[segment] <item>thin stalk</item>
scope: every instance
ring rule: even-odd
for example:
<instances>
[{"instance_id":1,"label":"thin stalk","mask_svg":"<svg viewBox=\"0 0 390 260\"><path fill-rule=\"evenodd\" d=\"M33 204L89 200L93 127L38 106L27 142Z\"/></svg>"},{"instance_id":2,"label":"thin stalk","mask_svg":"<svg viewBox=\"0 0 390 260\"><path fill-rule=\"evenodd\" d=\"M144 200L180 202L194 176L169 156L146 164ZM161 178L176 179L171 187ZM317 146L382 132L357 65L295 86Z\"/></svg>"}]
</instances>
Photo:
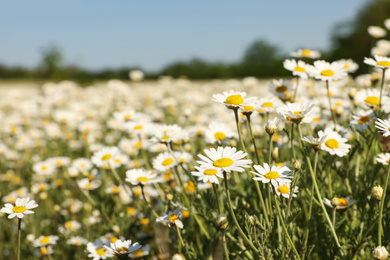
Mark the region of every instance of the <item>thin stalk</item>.
<instances>
[{"instance_id":1,"label":"thin stalk","mask_svg":"<svg viewBox=\"0 0 390 260\"><path fill-rule=\"evenodd\" d=\"M287 229L284 222L279 206L279 204L275 191L274 195L274 199L275 199L276 206L280 221L282 225L283 229L290 244L293 249L293 250L296 255L296 256L299 260L301 259L298 253L292 240L291 239Z\"/></svg>"},{"instance_id":2,"label":"thin stalk","mask_svg":"<svg viewBox=\"0 0 390 260\"><path fill-rule=\"evenodd\" d=\"M332 223L335 228L336 216L336 206L333 210L332 215Z\"/></svg>"},{"instance_id":3,"label":"thin stalk","mask_svg":"<svg viewBox=\"0 0 390 260\"><path fill-rule=\"evenodd\" d=\"M217 189L215 183L212 183L213 190L216 197L217 205L219 214L223 213L222 212L221 206L220 203L218 194Z\"/></svg>"},{"instance_id":4,"label":"thin stalk","mask_svg":"<svg viewBox=\"0 0 390 260\"><path fill-rule=\"evenodd\" d=\"M331 164L329 164L328 167L328 190L330 198L333 198L332 181L331 170Z\"/></svg>"},{"instance_id":5,"label":"thin stalk","mask_svg":"<svg viewBox=\"0 0 390 260\"><path fill-rule=\"evenodd\" d=\"M269 135L268 150L269 151L268 154L268 164L271 165L272 159L272 135Z\"/></svg>"},{"instance_id":6,"label":"thin stalk","mask_svg":"<svg viewBox=\"0 0 390 260\"><path fill-rule=\"evenodd\" d=\"M291 133L290 140L291 150L294 162L296 160L296 156L293 142L294 128L295 124L291 124Z\"/></svg>"},{"instance_id":7,"label":"thin stalk","mask_svg":"<svg viewBox=\"0 0 390 260\"><path fill-rule=\"evenodd\" d=\"M249 130L253 145L254 145L255 155L257 162L258 166L260 164L260 160L258 155L258 151L256 145L255 139L253 133L251 125L250 115L245 116L247 117L247 122Z\"/></svg>"},{"instance_id":8,"label":"thin stalk","mask_svg":"<svg viewBox=\"0 0 390 260\"><path fill-rule=\"evenodd\" d=\"M222 233L222 238L224 253L226 259L229 260L229 251L227 247L226 236L225 230L223 230ZM221 214L223 213L223 209L220 204L217 188L215 183L212 184L214 192L214 193L216 197L218 209L219 214Z\"/></svg>"},{"instance_id":9,"label":"thin stalk","mask_svg":"<svg viewBox=\"0 0 390 260\"><path fill-rule=\"evenodd\" d=\"M241 145L242 148L245 153L247 153L246 148L243 141L241 131L239 124L238 111L237 107L236 109L233 109L235 117L235 119L237 130L239 137Z\"/></svg>"},{"instance_id":10,"label":"thin stalk","mask_svg":"<svg viewBox=\"0 0 390 260\"><path fill-rule=\"evenodd\" d=\"M334 114L332 108L330 93L329 86L329 80L326 80L327 93L329 105L330 110L332 117L332 118L334 125L334 131L336 130L336 126L337 122Z\"/></svg>"},{"instance_id":11,"label":"thin stalk","mask_svg":"<svg viewBox=\"0 0 390 260\"><path fill-rule=\"evenodd\" d=\"M224 178L225 182L225 188L226 196L228 200L228 205L229 211L235 225L238 230L240 235L243 239L252 249L256 254L260 254L259 253L257 249L251 241L250 241L241 228L237 220L235 215L230 197L230 194L229 190L228 185L227 175L225 171L223 171Z\"/></svg>"},{"instance_id":12,"label":"thin stalk","mask_svg":"<svg viewBox=\"0 0 390 260\"><path fill-rule=\"evenodd\" d=\"M384 190L383 188L383 194L381 199L381 203L379 215L378 226L378 245L381 246L382 246L381 236L383 232L382 228L382 224L383 208L385 203L385 199L387 188L388 183L389 179L390 171L390 167L389 165L385 182Z\"/></svg>"},{"instance_id":13,"label":"thin stalk","mask_svg":"<svg viewBox=\"0 0 390 260\"><path fill-rule=\"evenodd\" d=\"M182 248L186 248L184 243L179 229L177 225L175 225L177 231L178 237L182 246L184 247Z\"/></svg>"},{"instance_id":14,"label":"thin stalk","mask_svg":"<svg viewBox=\"0 0 390 260\"><path fill-rule=\"evenodd\" d=\"M20 260L20 254L21 238L21 218L18 218L18 238L17 253L17 260Z\"/></svg>"},{"instance_id":15,"label":"thin stalk","mask_svg":"<svg viewBox=\"0 0 390 260\"><path fill-rule=\"evenodd\" d=\"M380 92L379 108L380 111L381 107L382 95L383 89L385 78L385 73L386 69L382 69L382 78Z\"/></svg>"},{"instance_id":16,"label":"thin stalk","mask_svg":"<svg viewBox=\"0 0 390 260\"><path fill-rule=\"evenodd\" d=\"M314 194L314 182L312 182L311 189L311 195L309 207L309 215L307 221L307 226L304 243L303 248L303 252L302 259L306 258L305 257L306 250L309 234L310 228L310 222L312 213L312 209ZM316 176L317 165L318 161L318 151L315 151L314 170L314 176Z\"/></svg>"},{"instance_id":17,"label":"thin stalk","mask_svg":"<svg viewBox=\"0 0 390 260\"><path fill-rule=\"evenodd\" d=\"M145 196L144 189L144 185L140 184L139 187L140 185L142 195L144 200L147 204L149 208L152 212L155 217L158 218L159 218L159 216L155 211L151 205L150 202L148 202Z\"/></svg>"}]
</instances>

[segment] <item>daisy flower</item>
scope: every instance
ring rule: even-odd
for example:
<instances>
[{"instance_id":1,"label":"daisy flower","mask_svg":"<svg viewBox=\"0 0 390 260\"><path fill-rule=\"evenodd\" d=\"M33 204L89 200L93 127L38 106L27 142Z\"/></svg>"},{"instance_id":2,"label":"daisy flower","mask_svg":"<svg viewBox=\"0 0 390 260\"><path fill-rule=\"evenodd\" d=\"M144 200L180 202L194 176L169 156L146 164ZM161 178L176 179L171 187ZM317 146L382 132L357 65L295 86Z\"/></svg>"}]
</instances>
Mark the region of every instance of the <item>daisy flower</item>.
<instances>
[{"instance_id":1,"label":"daisy flower","mask_svg":"<svg viewBox=\"0 0 390 260\"><path fill-rule=\"evenodd\" d=\"M148 245L146 245L130 254L130 257L133 258L138 258L148 255L150 252L150 246Z\"/></svg>"},{"instance_id":2,"label":"daisy flower","mask_svg":"<svg viewBox=\"0 0 390 260\"><path fill-rule=\"evenodd\" d=\"M390 136L390 122L389 120L377 119L375 123L375 126L384 137Z\"/></svg>"},{"instance_id":3,"label":"daisy flower","mask_svg":"<svg viewBox=\"0 0 390 260\"><path fill-rule=\"evenodd\" d=\"M294 89L290 81L281 79L279 80L273 80L273 81L269 83L269 88L270 92L277 96L282 100L285 101L289 101L291 98L291 94L292 94Z\"/></svg>"},{"instance_id":4,"label":"daisy flower","mask_svg":"<svg viewBox=\"0 0 390 260\"><path fill-rule=\"evenodd\" d=\"M290 71L292 71L293 76L297 76L303 79L307 79L308 77L307 71L306 70L307 64L301 60L297 61L294 59L288 60L290 59L286 59L283 63L284 68Z\"/></svg>"},{"instance_id":5,"label":"daisy flower","mask_svg":"<svg viewBox=\"0 0 390 260\"><path fill-rule=\"evenodd\" d=\"M336 62L341 64L344 70L348 73L354 73L359 68L358 64L351 59L343 59L336 61Z\"/></svg>"},{"instance_id":6,"label":"daisy flower","mask_svg":"<svg viewBox=\"0 0 390 260\"><path fill-rule=\"evenodd\" d=\"M82 179L77 181L77 183L80 189L87 190L93 190L99 188L101 184L100 180L89 180L88 178L84 178Z\"/></svg>"},{"instance_id":7,"label":"daisy flower","mask_svg":"<svg viewBox=\"0 0 390 260\"><path fill-rule=\"evenodd\" d=\"M282 105L282 102L278 99L274 97L269 97L271 98L263 98L259 99L258 103L257 112L260 114L265 114L266 112L270 113L275 111L276 109Z\"/></svg>"},{"instance_id":8,"label":"daisy flower","mask_svg":"<svg viewBox=\"0 0 390 260\"><path fill-rule=\"evenodd\" d=\"M35 240L33 242L34 247L41 247L51 245L57 244L56 243L59 238L58 236L50 235L48 236L44 236L42 235Z\"/></svg>"},{"instance_id":9,"label":"daisy flower","mask_svg":"<svg viewBox=\"0 0 390 260\"><path fill-rule=\"evenodd\" d=\"M12 218L16 217L20 219L24 217L24 215L28 214L32 214L35 212L31 210L39 206L36 204L34 200L30 200L30 198L26 197L28 198L17 198L15 202L15 206L9 203L6 203L2 209L0 211L1 212L9 214L8 219L12 219Z\"/></svg>"},{"instance_id":10,"label":"daisy flower","mask_svg":"<svg viewBox=\"0 0 390 260\"><path fill-rule=\"evenodd\" d=\"M291 52L290 54L292 57L301 58L307 58L316 59L320 57L321 56L319 52L314 50L306 49L299 49L299 50L295 52Z\"/></svg>"},{"instance_id":11,"label":"daisy flower","mask_svg":"<svg viewBox=\"0 0 390 260\"><path fill-rule=\"evenodd\" d=\"M326 135L326 137L324 141L321 146L321 150L327 151L328 152L332 155L336 155L340 157L342 157L348 154L349 150L351 147L351 145L347 144L347 140L346 138L342 138L338 133L329 129L326 129L324 133L324 131L319 131L318 134L319 138L321 138Z\"/></svg>"},{"instance_id":12,"label":"daisy flower","mask_svg":"<svg viewBox=\"0 0 390 260\"><path fill-rule=\"evenodd\" d=\"M217 142L219 144L230 139L235 137L236 136L236 132L232 130L229 126L223 123L212 123L205 132L206 142L209 143L213 143Z\"/></svg>"},{"instance_id":13,"label":"daisy flower","mask_svg":"<svg viewBox=\"0 0 390 260\"><path fill-rule=\"evenodd\" d=\"M374 110L378 110L380 101L380 91L377 89L363 89L359 91L358 91L355 96L355 102L361 106L370 108L370 109ZM382 110L387 113L390 112L390 97L383 95L382 97L381 106Z\"/></svg>"},{"instance_id":14,"label":"daisy flower","mask_svg":"<svg viewBox=\"0 0 390 260\"><path fill-rule=\"evenodd\" d=\"M368 65L383 69L386 69L390 67L390 58L388 57L380 56L375 54L374 59L365 57L364 59L364 63L368 64Z\"/></svg>"},{"instance_id":15,"label":"daisy flower","mask_svg":"<svg viewBox=\"0 0 390 260\"><path fill-rule=\"evenodd\" d=\"M105 246L101 240L98 239L94 242L96 243L88 242L87 246L88 256L89 258L90 256L94 260L106 259L114 256L114 252L113 254L112 250L107 250L106 251Z\"/></svg>"},{"instance_id":16,"label":"daisy flower","mask_svg":"<svg viewBox=\"0 0 390 260\"><path fill-rule=\"evenodd\" d=\"M390 159L390 153L385 153L383 154L378 154L376 160L378 162L382 164L383 165L389 165Z\"/></svg>"},{"instance_id":17,"label":"daisy flower","mask_svg":"<svg viewBox=\"0 0 390 260\"><path fill-rule=\"evenodd\" d=\"M270 167L267 163L264 163L263 166L258 165L254 165L254 169L257 171L250 171L258 177L253 177L253 180L260 181L264 183L269 183L274 186L275 189L281 185L289 184L291 181L292 176L290 174L291 170L288 168L284 166L283 167L279 166L274 166Z\"/></svg>"},{"instance_id":18,"label":"daisy flower","mask_svg":"<svg viewBox=\"0 0 390 260\"><path fill-rule=\"evenodd\" d=\"M286 103L288 104L282 106L277 109L277 111L280 117L287 123L292 124L309 123L313 120L311 115L310 114L311 109L313 108L313 104L308 103L302 104L304 103Z\"/></svg>"},{"instance_id":19,"label":"daisy flower","mask_svg":"<svg viewBox=\"0 0 390 260\"><path fill-rule=\"evenodd\" d=\"M39 162L33 165L33 170L39 175L49 176L53 174L54 173L56 169L55 165L53 165L53 163L49 161L41 161L43 162Z\"/></svg>"},{"instance_id":20,"label":"daisy flower","mask_svg":"<svg viewBox=\"0 0 390 260\"><path fill-rule=\"evenodd\" d=\"M47 160L50 162L58 168L58 167L67 166L68 166L70 162L70 158L68 157L54 157Z\"/></svg>"},{"instance_id":21,"label":"daisy flower","mask_svg":"<svg viewBox=\"0 0 390 260\"><path fill-rule=\"evenodd\" d=\"M53 254L54 251L53 250L51 246L43 246L38 249L34 250L34 254L39 257L43 257Z\"/></svg>"},{"instance_id":22,"label":"daisy flower","mask_svg":"<svg viewBox=\"0 0 390 260\"><path fill-rule=\"evenodd\" d=\"M296 185L295 187L291 194L290 188L290 184L286 183L287 184L280 185L276 187L275 186L275 191L278 196L280 196L280 195L285 198L290 198L290 192L292 197L297 197L298 189L298 188Z\"/></svg>"},{"instance_id":23,"label":"daisy flower","mask_svg":"<svg viewBox=\"0 0 390 260\"><path fill-rule=\"evenodd\" d=\"M234 108L238 109L239 108L241 104L246 103L251 99L244 99L246 96L246 92L236 92L233 90L231 90L227 92L223 92L222 94L214 94L213 96L213 100L220 103L224 104L227 108L234 109Z\"/></svg>"},{"instance_id":24,"label":"daisy flower","mask_svg":"<svg viewBox=\"0 0 390 260\"><path fill-rule=\"evenodd\" d=\"M152 132L153 138L150 140L153 142L158 142L166 144L172 142L176 142L176 141L188 139L189 136L187 132L183 130L180 126L176 125L156 125Z\"/></svg>"},{"instance_id":25,"label":"daisy flower","mask_svg":"<svg viewBox=\"0 0 390 260\"><path fill-rule=\"evenodd\" d=\"M202 181L205 183L207 182L219 184L219 181L217 177L222 178L223 178L223 175L219 168L213 168L209 169L209 168L195 166L196 171L191 172L193 176L197 176L198 177L198 181Z\"/></svg>"},{"instance_id":26,"label":"daisy flower","mask_svg":"<svg viewBox=\"0 0 390 260\"><path fill-rule=\"evenodd\" d=\"M109 247L105 245L104 248L105 248L107 252L109 252L119 258L123 258L129 256L129 254L130 254L136 251L140 248L143 247L137 243L139 242L131 244L133 243L132 242L131 240L127 240L123 241L118 239L118 240L115 241L115 243L111 243Z\"/></svg>"},{"instance_id":27,"label":"daisy flower","mask_svg":"<svg viewBox=\"0 0 390 260\"><path fill-rule=\"evenodd\" d=\"M354 126L356 130L362 132L368 128L372 121L376 119L376 117L373 111L371 110L367 111L361 110L359 110L356 112L357 113L352 115L352 121L350 122L350 126Z\"/></svg>"},{"instance_id":28,"label":"daisy flower","mask_svg":"<svg viewBox=\"0 0 390 260\"><path fill-rule=\"evenodd\" d=\"M380 38L385 36L387 31L382 28L378 26L369 26L367 29L367 30L369 34L370 35L375 38Z\"/></svg>"},{"instance_id":29,"label":"daisy flower","mask_svg":"<svg viewBox=\"0 0 390 260\"><path fill-rule=\"evenodd\" d=\"M157 170L158 171L164 172L167 170L172 168L178 164L178 163L174 157L168 152L166 152L159 154L153 161L153 168Z\"/></svg>"},{"instance_id":30,"label":"daisy flower","mask_svg":"<svg viewBox=\"0 0 390 260\"><path fill-rule=\"evenodd\" d=\"M256 98L252 98L246 102L241 104L239 108L239 112L246 116L250 116L258 107L258 100Z\"/></svg>"},{"instance_id":31,"label":"daisy flower","mask_svg":"<svg viewBox=\"0 0 390 260\"><path fill-rule=\"evenodd\" d=\"M236 148L230 147L224 147L218 146L217 151L214 147L209 150L205 148L204 152L207 156L207 157L200 154L198 156L201 160L196 162L202 167L212 169L219 169L226 172L236 171L239 172L243 172L245 168L249 168L252 161L248 159L242 159L248 155L242 151L236 152Z\"/></svg>"},{"instance_id":32,"label":"daisy flower","mask_svg":"<svg viewBox=\"0 0 390 260\"><path fill-rule=\"evenodd\" d=\"M90 160L86 158L77 158L79 159L75 159L72 163L72 167L76 168L78 171L82 172L86 172L90 170L93 166Z\"/></svg>"},{"instance_id":33,"label":"daisy flower","mask_svg":"<svg viewBox=\"0 0 390 260\"><path fill-rule=\"evenodd\" d=\"M312 146L316 151L320 150L321 147L323 142L324 142L327 136L325 135L324 135L320 138L315 138L311 136L303 137L302 139L303 141L308 143L312 145Z\"/></svg>"},{"instance_id":34,"label":"daisy flower","mask_svg":"<svg viewBox=\"0 0 390 260\"><path fill-rule=\"evenodd\" d=\"M98 167L100 167L109 168L111 162L116 155L121 153L117 147L103 147L98 151L94 153L91 159L92 162Z\"/></svg>"},{"instance_id":35,"label":"daisy flower","mask_svg":"<svg viewBox=\"0 0 390 260\"><path fill-rule=\"evenodd\" d=\"M133 185L148 185L154 183L160 182L161 181L161 177L151 171L150 171L143 169L131 169L133 170L128 170L126 173L126 177L125 181L129 182Z\"/></svg>"},{"instance_id":36,"label":"daisy flower","mask_svg":"<svg viewBox=\"0 0 390 260\"><path fill-rule=\"evenodd\" d=\"M347 198L334 198L331 200L330 200L326 198L323 199L324 204L332 208L336 208L336 210L344 209L356 203L357 202L353 199L349 197L345 197ZM336 205L338 206L335 206Z\"/></svg>"},{"instance_id":37,"label":"daisy flower","mask_svg":"<svg viewBox=\"0 0 390 260\"><path fill-rule=\"evenodd\" d=\"M309 74L315 78L318 79L325 81L328 80L338 80L343 78L348 75L347 74L343 67L345 66L342 63L334 62L331 63L321 60L314 62L314 66L309 67L308 70Z\"/></svg>"},{"instance_id":38,"label":"daisy flower","mask_svg":"<svg viewBox=\"0 0 390 260\"><path fill-rule=\"evenodd\" d=\"M78 236L73 236L75 237L71 237L67 242L67 244L78 246L84 245L88 243L88 240L82 237Z\"/></svg>"},{"instance_id":39,"label":"daisy flower","mask_svg":"<svg viewBox=\"0 0 390 260\"><path fill-rule=\"evenodd\" d=\"M156 222L165 224L171 227L172 226L176 226L181 229L183 228L183 224L181 220L183 209L180 209L180 208L173 211L170 211L166 214L156 219Z\"/></svg>"}]
</instances>

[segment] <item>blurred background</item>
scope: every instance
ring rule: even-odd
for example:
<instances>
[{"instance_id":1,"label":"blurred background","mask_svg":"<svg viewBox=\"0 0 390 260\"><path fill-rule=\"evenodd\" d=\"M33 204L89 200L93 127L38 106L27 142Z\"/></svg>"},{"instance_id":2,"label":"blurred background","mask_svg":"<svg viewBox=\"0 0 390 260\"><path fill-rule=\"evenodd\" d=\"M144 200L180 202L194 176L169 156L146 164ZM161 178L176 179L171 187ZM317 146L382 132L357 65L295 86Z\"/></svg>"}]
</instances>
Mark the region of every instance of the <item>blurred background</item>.
<instances>
[{"instance_id":1,"label":"blurred background","mask_svg":"<svg viewBox=\"0 0 390 260\"><path fill-rule=\"evenodd\" d=\"M283 60L290 57L290 52L307 48L321 51L322 59L331 61L343 58L351 58L360 65L358 73L364 73L368 68L363 65L363 58L371 56L370 49L376 40L367 33L367 28L372 25L384 27L383 23L386 18L390 18L390 0L372 0L314 1L310 0L290 1L256 1L252 0L240 1L219 0L211 1L128 1L122 0L114 1L19 1L3 0L0 4L1 15L0 20L1 41L0 64L0 79L57 80L70 79L82 84L91 84L94 80L121 79L128 79L130 70L139 69L144 71L146 79L155 79L163 75L195 79L238 78L252 76L260 78L281 77L291 75L282 66ZM382 38L389 40L390 34Z\"/></svg>"}]
</instances>

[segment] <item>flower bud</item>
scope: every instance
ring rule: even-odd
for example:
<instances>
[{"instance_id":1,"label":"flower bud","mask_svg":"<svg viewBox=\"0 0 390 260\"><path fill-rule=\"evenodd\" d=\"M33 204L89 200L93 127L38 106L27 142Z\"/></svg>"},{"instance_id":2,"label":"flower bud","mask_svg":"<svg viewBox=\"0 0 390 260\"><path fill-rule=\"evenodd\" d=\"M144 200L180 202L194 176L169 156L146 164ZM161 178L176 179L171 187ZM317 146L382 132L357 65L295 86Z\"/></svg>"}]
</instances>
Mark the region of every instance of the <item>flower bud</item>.
<instances>
[{"instance_id":1,"label":"flower bud","mask_svg":"<svg viewBox=\"0 0 390 260\"><path fill-rule=\"evenodd\" d=\"M119 234L120 230L120 227L118 225L114 225L113 227L112 225L112 229L115 233Z\"/></svg>"},{"instance_id":2,"label":"flower bud","mask_svg":"<svg viewBox=\"0 0 390 260\"><path fill-rule=\"evenodd\" d=\"M267 133L271 136L277 131L277 127L275 121L276 120L268 120L268 121L265 126L265 129Z\"/></svg>"},{"instance_id":3,"label":"flower bud","mask_svg":"<svg viewBox=\"0 0 390 260\"><path fill-rule=\"evenodd\" d=\"M250 208L250 204L244 200L242 203L243 208L247 210L248 209Z\"/></svg>"},{"instance_id":4,"label":"flower bud","mask_svg":"<svg viewBox=\"0 0 390 260\"><path fill-rule=\"evenodd\" d=\"M381 246L376 247L373 251L372 254L375 259L382 260L388 259L389 254L385 247Z\"/></svg>"},{"instance_id":5,"label":"flower bud","mask_svg":"<svg viewBox=\"0 0 390 260\"><path fill-rule=\"evenodd\" d=\"M255 217L253 216L249 216L249 219L251 226L255 226L257 221Z\"/></svg>"},{"instance_id":6,"label":"flower bud","mask_svg":"<svg viewBox=\"0 0 390 260\"><path fill-rule=\"evenodd\" d=\"M55 206L54 204L53 210L56 212L60 212L61 210L61 206L57 204Z\"/></svg>"},{"instance_id":7,"label":"flower bud","mask_svg":"<svg viewBox=\"0 0 390 260\"><path fill-rule=\"evenodd\" d=\"M342 116L344 112L344 108L342 106L338 106L336 109L336 111L335 111L337 116Z\"/></svg>"},{"instance_id":8,"label":"flower bud","mask_svg":"<svg viewBox=\"0 0 390 260\"><path fill-rule=\"evenodd\" d=\"M39 196L41 200L46 200L48 196L47 192L44 191L40 193Z\"/></svg>"},{"instance_id":9,"label":"flower bud","mask_svg":"<svg viewBox=\"0 0 390 260\"><path fill-rule=\"evenodd\" d=\"M228 219L226 215L224 214L220 214L217 218L216 223L217 227L222 231L226 229L228 226Z\"/></svg>"},{"instance_id":10,"label":"flower bud","mask_svg":"<svg viewBox=\"0 0 390 260\"><path fill-rule=\"evenodd\" d=\"M371 193L372 197L373 197L378 200L380 201L382 199L383 193L383 188L380 186L376 186L372 188L372 192Z\"/></svg>"},{"instance_id":11,"label":"flower bud","mask_svg":"<svg viewBox=\"0 0 390 260\"><path fill-rule=\"evenodd\" d=\"M293 169L295 170L299 170L301 168L301 164L299 160L295 160L293 164Z\"/></svg>"},{"instance_id":12,"label":"flower bud","mask_svg":"<svg viewBox=\"0 0 390 260\"><path fill-rule=\"evenodd\" d=\"M278 147L275 147L272 152L271 154L272 158L272 159L276 160L279 156L279 151Z\"/></svg>"},{"instance_id":13,"label":"flower bud","mask_svg":"<svg viewBox=\"0 0 390 260\"><path fill-rule=\"evenodd\" d=\"M357 89L355 88L351 88L348 94L348 95L351 100L354 99L355 96L357 92Z\"/></svg>"},{"instance_id":14,"label":"flower bud","mask_svg":"<svg viewBox=\"0 0 390 260\"><path fill-rule=\"evenodd\" d=\"M173 200L173 195L171 193L167 193L169 194L166 194L166 200L170 201Z\"/></svg>"}]
</instances>

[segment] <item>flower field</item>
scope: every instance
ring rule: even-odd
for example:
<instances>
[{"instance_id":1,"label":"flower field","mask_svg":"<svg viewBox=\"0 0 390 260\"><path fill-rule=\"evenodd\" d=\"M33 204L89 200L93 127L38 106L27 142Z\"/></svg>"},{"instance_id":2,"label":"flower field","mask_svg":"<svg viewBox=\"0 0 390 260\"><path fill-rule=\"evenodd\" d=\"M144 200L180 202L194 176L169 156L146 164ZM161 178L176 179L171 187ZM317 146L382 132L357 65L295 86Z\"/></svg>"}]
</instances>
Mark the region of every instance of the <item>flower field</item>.
<instances>
[{"instance_id":1,"label":"flower field","mask_svg":"<svg viewBox=\"0 0 390 260\"><path fill-rule=\"evenodd\" d=\"M381 39L373 48L373 57L363 60L372 73L361 75L352 74L359 68L353 60L325 61L320 59L320 53L308 49L295 52L281 66L291 72L291 78L263 80L252 78L193 82L187 79L162 78L158 81L142 82L142 71L132 71L130 81L111 80L91 87L81 87L70 81L46 83L39 87L4 86L0 88L0 198L2 203L0 217L0 259L177 259L387 259L390 240L390 212L387 192L390 170L390 99L389 94L390 42Z\"/></svg>"}]
</instances>

